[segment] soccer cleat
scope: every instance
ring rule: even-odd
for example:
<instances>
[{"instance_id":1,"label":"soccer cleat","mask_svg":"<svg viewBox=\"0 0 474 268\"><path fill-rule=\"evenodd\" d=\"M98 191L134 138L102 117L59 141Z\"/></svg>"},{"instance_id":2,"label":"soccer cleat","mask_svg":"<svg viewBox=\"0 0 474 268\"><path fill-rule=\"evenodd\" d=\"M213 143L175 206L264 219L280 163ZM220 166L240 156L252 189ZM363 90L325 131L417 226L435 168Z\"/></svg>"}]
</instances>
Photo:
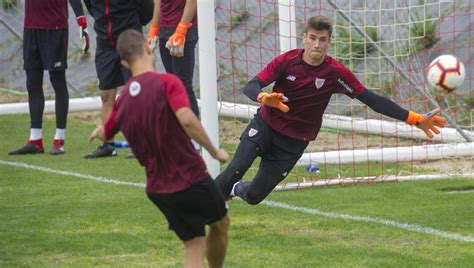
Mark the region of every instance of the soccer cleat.
<instances>
[{"instance_id":1,"label":"soccer cleat","mask_svg":"<svg viewBox=\"0 0 474 268\"><path fill-rule=\"evenodd\" d=\"M35 141L28 141L28 143L22 147L15 150L9 152L8 155L14 155L33 154L39 154L44 153L44 149L41 143L39 146Z\"/></svg>"},{"instance_id":2,"label":"soccer cleat","mask_svg":"<svg viewBox=\"0 0 474 268\"><path fill-rule=\"evenodd\" d=\"M114 143L105 143L102 145L98 146L97 150L93 152L89 153L84 156L86 158L95 158L102 157L117 156L117 153L115 149Z\"/></svg>"},{"instance_id":3,"label":"soccer cleat","mask_svg":"<svg viewBox=\"0 0 474 268\"><path fill-rule=\"evenodd\" d=\"M65 153L64 148L64 140L56 139L54 140L53 141L53 147L51 149L50 153L51 155L55 155L64 154Z\"/></svg>"},{"instance_id":4,"label":"soccer cleat","mask_svg":"<svg viewBox=\"0 0 474 268\"><path fill-rule=\"evenodd\" d=\"M136 158L135 154L132 152L130 152L126 157L126 159L132 159Z\"/></svg>"}]
</instances>

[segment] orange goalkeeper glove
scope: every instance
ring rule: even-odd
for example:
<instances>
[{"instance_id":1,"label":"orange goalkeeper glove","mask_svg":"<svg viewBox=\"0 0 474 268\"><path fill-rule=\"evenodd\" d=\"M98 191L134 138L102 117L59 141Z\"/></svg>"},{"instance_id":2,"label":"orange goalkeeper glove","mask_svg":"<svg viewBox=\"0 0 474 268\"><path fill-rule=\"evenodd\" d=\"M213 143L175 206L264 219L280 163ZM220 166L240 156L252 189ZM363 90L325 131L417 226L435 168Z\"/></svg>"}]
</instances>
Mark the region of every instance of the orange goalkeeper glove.
<instances>
[{"instance_id":1,"label":"orange goalkeeper glove","mask_svg":"<svg viewBox=\"0 0 474 268\"><path fill-rule=\"evenodd\" d=\"M174 34L170 36L166 44L166 48L170 50L170 55L173 56L179 57L183 57L184 53L184 48L186 37L187 30L192 27L192 23L186 24L180 22L177 27Z\"/></svg>"},{"instance_id":2,"label":"orange goalkeeper glove","mask_svg":"<svg viewBox=\"0 0 474 268\"><path fill-rule=\"evenodd\" d=\"M257 101L262 104L272 107L276 108L286 113L287 112L289 111L289 107L282 102L285 102L289 100L283 95L285 94L281 93L275 93L277 92L269 93L262 92L258 94Z\"/></svg>"},{"instance_id":3,"label":"orange goalkeeper glove","mask_svg":"<svg viewBox=\"0 0 474 268\"><path fill-rule=\"evenodd\" d=\"M440 134L440 131L435 127L444 127L447 121L444 117L436 115L442 110L438 109L434 109L434 110L430 112L423 115L410 111L406 121L408 124L413 125L422 130L423 130L428 138L432 138L434 137L433 133Z\"/></svg>"},{"instance_id":4,"label":"orange goalkeeper glove","mask_svg":"<svg viewBox=\"0 0 474 268\"><path fill-rule=\"evenodd\" d=\"M147 40L148 45L151 50L154 50L156 47L158 42L159 26L157 23L151 25L149 33Z\"/></svg>"}]
</instances>

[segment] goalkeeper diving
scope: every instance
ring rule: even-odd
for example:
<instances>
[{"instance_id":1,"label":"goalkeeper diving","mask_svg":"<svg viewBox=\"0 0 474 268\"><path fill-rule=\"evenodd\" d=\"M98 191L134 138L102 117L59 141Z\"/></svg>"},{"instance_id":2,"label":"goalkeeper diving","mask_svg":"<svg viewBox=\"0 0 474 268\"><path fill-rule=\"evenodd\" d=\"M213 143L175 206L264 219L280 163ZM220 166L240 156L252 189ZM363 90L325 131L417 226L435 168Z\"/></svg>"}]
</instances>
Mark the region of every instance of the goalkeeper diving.
<instances>
[{"instance_id":1,"label":"goalkeeper diving","mask_svg":"<svg viewBox=\"0 0 474 268\"><path fill-rule=\"evenodd\" d=\"M331 44L332 26L331 20L322 16L314 16L307 21L303 35L304 48L291 50L275 58L252 79L243 89L244 94L252 100L262 104L241 136L241 141L231 162L227 167L215 180L225 197L237 196L253 205L260 203L289 173L302 155L311 140L315 140L322 124L323 115L332 95L340 93L357 99L375 111L386 116L403 121L422 130L428 138L433 138L435 134L441 134L438 128L446 126L446 119L438 115L440 110L436 109L425 114L421 114L407 110L385 97L376 94L365 87L346 66L326 54ZM240 182L244 175L257 157L261 158L260 166L254 178L250 181ZM261 89L273 83L272 93L265 93Z\"/></svg>"}]
</instances>

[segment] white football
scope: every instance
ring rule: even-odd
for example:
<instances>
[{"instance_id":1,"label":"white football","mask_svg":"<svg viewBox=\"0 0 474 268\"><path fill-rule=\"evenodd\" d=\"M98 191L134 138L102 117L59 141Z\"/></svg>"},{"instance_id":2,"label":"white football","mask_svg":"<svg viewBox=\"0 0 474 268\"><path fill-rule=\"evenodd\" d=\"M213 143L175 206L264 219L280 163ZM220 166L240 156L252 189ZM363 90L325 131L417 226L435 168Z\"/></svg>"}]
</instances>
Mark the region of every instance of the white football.
<instances>
[{"instance_id":1,"label":"white football","mask_svg":"<svg viewBox=\"0 0 474 268\"><path fill-rule=\"evenodd\" d=\"M446 55L442 55L434 59L428 67L427 82L430 88L440 90L447 93L452 91L463 84L465 77L465 68L463 63L459 59L452 55Z\"/></svg>"}]
</instances>

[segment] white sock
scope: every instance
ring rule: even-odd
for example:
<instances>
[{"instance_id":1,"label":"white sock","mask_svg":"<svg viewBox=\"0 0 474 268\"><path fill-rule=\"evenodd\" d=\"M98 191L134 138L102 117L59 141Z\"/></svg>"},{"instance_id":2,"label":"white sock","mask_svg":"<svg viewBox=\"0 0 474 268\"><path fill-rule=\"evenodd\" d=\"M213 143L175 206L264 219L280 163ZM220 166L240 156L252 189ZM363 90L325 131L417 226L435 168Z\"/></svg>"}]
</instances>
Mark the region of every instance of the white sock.
<instances>
[{"instance_id":1,"label":"white sock","mask_svg":"<svg viewBox=\"0 0 474 268\"><path fill-rule=\"evenodd\" d=\"M42 129L40 128L31 128L30 131L30 139L28 140L37 140L42 139Z\"/></svg>"},{"instance_id":2,"label":"white sock","mask_svg":"<svg viewBox=\"0 0 474 268\"><path fill-rule=\"evenodd\" d=\"M56 128L56 131L54 139L57 140L64 140L65 136L65 129L60 129Z\"/></svg>"},{"instance_id":3,"label":"white sock","mask_svg":"<svg viewBox=\"0 0 474 268\"><path fill-rule=\"evenodd\" d=\"M230 195L231 196L235 197L236 196L235 191L236 185L240 183L240 181L236 183L235 183L232 188Z\"/></svg>"}]
</instances>

